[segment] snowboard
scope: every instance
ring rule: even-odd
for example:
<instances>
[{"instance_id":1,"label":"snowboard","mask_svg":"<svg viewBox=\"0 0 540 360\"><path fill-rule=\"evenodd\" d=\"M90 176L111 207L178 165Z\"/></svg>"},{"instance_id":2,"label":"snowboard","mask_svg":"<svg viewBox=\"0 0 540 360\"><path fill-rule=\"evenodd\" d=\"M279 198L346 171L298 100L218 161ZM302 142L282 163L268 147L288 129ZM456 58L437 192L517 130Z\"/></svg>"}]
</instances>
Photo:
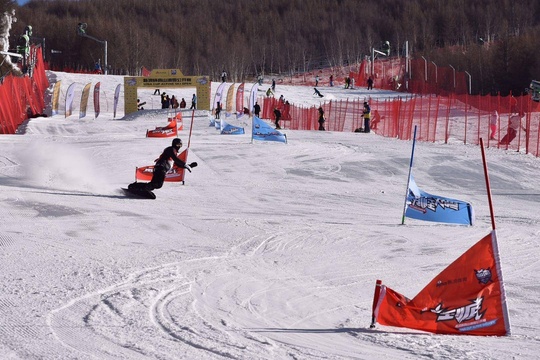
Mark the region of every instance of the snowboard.
<instances>
[{"instance_id":1,"label":"snowboard","mask_svg":"<svg viewBox=\"0 0 540 360\"><path fill-rule=\"evenodd\" d=\"M131 198L148 199L156 199L156 195L151 191L139 190L132 190L125 188L121 188L126 196L127 196Z\"/></svg>"}]
</instances>

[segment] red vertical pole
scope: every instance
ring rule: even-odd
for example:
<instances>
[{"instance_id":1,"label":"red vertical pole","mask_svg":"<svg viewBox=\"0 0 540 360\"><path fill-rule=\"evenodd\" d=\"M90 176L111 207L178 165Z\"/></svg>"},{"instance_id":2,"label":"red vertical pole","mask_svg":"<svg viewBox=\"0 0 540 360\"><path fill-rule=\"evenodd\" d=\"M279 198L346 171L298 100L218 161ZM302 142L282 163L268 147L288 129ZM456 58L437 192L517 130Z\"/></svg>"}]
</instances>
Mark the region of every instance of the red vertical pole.
<instances>
[{"instance_id":1,"label":"red vertical pole","mask_svg":"<svg viewBox=\"0 0 540 360\"><path fill-rule=\"evenodd\" d=\"M374 328L375 326L376 321L375 310L379 300L382 283L382 281L380 280L376 280L376 284L373 301L372 308L372 321L370 325L370 328Z\"/></svg>"},{"instance_id":2,"label":"red vertical pole","mask_svg":"<svg viewBox=\"0 0 540 360\"><path fill-rule=\"evenodd\" d=\"M487 193L489 206L492 225L492 230L496 230L495 222L493 206L492 199L490 184L488 173L487 162L486 160L483 140L484 139L480 138L480 142L483 164L486 186Z\"/></svg>"},{"instance_id":3,"label":"red vertical pole","mask_svg":"<svg viewBox=\"0 0 540 360\"><path fill-rule=\"evenodd\" d=\"M193 109L192 114L191 123L190 127L190 131L188 139L188 146L187 146L189 149L190 145L191 137L192 133L194 118L195 109L194 111Z\"/></svg>"}]
</instances>

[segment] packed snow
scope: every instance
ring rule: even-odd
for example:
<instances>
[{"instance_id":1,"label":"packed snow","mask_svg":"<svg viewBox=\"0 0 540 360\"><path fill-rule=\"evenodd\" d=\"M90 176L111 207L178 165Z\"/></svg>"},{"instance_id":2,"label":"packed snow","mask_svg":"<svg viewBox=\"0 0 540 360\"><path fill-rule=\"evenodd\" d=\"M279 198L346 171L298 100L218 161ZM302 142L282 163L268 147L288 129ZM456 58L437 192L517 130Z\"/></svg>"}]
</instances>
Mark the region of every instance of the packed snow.
<instances>
[{"instance_id":1,"label":"packed snow","mask_svg":"<svg viewBox=\"0 0 540 360\"><path fill-rule=\"evenodd\" d=\"M138 91L146 110L125 115L122 90L117 115L113 116L113 92L123 77L49 73L50 82L62 81L60 114L32 119L22 125L16 135L0 135L0 359L505 359L536 359L540 353L539 252L540 161L528 154L491 148L486 151L512 334L506 337L448 336L383 326L369 327L376 279L412 299L440 271L492 230L480 147L460 144L416 143L413 173L419 187L430 193L472 202L476 216L475 226L445 225L402 218L412 142L361 133L283 130L289 143L251 141L250 118L230 116L225 121L245 127L246 135L222 135L209 125L212 114L198 109L191 124L192 111L184 111L184 129L179 132L185 146L192 130L188 161L200 164L185 178L185 184L166 182L153 201L127 198L119 189L134 181L135 167L151 164L172 139L145 138L145 130L167 125L168 110L160 110L159 97L150 89ZM398 96L388 91L319 87L325 98L314 97L312 88L277 84L276 94L297 105L318 105L321 101ZM88 82L101 82L101 112L96 119L91 102L86 117L78 119L81 88ZM77 83L73 115L65 119L63 102L68 85ZM194 88L160 89L189 103Z\"/></svg>"}]
</instances>

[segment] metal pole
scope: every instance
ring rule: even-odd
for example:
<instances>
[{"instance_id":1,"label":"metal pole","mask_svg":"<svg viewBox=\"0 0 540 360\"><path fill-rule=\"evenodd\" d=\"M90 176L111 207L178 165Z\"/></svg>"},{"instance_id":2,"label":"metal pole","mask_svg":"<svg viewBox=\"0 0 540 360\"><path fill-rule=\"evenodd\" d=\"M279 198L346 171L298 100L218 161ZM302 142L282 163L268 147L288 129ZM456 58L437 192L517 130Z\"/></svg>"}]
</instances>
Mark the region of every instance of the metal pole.
<instances>
[{"instance_id":1,"label":"metal pole","mask_svg":"<svg viewBox=\"0 0 540 360\"><path fill-rule=\"evenodd\" d=\"M405 43L405 47L406 57L405 62L406 72L405 70L406 78L406 89L408 92L408 78L409 80L411 76L410 72L409 55L408 41L406 41Z\"/></svg>"},{"instance_id":2,"label":"metal pole","mask_svg":"<svg viewBox=\"0 0 540 360\"><path fill-rule=\"evenodd\" d=\"M371 74L369 75L373 76L374 72L374 49L372 46L371 57Z\"/></svg>"},{"instance_id":3,"label":"metal pole","mask_svg":"<svg viewBox=\"0 0 540 360\"><path fill-rule=\"evenodd\" d=\"M104 44L104 62L105 67L104 74L107 75L108 73L108 69L107 52L107 42L105 39Z\"/></svg>"},{"instance_id":4,"label":"metal pole","mask_svg":"<svg viewBox=\"0 0 540 360\"><path fill-rule=\"evenodd\" d=\"M449 64L449 65L453 70L453 83L454 91L456 87L456 83L455 72L456 71L454 67L453 66Z\"/></svg>"},{"instance_id":5,"label":"metal pole","mask_svg":"<svg viewBox=\"0 0 540 360\"><path fill-rule=\"evenodd\" d=\"M427 60L423 55L422 58L425 62L425 82L427 82Z\"/></svg>"},{"instance_id":6,"label":"metal pole","mask_svg":"<svg viewBox=\"0 0 540 360\"><path fill-rule=\"evenodd\" d=\"M471 95L472 89L471 90L472 82L472 78L471 74L466 71L465 72L469 77L469 95Z\"/></svg>"}]
</instances>

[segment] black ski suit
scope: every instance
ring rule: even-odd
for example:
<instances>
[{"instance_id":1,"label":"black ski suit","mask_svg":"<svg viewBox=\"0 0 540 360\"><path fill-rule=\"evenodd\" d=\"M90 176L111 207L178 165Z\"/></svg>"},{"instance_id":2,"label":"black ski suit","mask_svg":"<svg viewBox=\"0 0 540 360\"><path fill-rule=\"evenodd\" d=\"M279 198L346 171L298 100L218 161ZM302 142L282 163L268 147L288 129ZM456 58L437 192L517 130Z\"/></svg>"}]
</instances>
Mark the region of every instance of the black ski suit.
<instances>
[{"instance_id":1,"label":"black ski suit","mask_svg":"<svg viewBox=\"0 0 540 360\"><path fill-rule=\"evenodd\" d=\"M185 168L189 169L185 162L178 158L178 151L172 146L168 146L170 147L165 148L163 152L160 156L156 161L153 174L152 179L149 183L140 183L136 182L129 185L127 188L137 190L152 191L152 190L161 188L165 180L166 173L172 168L171 161L181 168Z\"/></svg>"}]
</instances>

